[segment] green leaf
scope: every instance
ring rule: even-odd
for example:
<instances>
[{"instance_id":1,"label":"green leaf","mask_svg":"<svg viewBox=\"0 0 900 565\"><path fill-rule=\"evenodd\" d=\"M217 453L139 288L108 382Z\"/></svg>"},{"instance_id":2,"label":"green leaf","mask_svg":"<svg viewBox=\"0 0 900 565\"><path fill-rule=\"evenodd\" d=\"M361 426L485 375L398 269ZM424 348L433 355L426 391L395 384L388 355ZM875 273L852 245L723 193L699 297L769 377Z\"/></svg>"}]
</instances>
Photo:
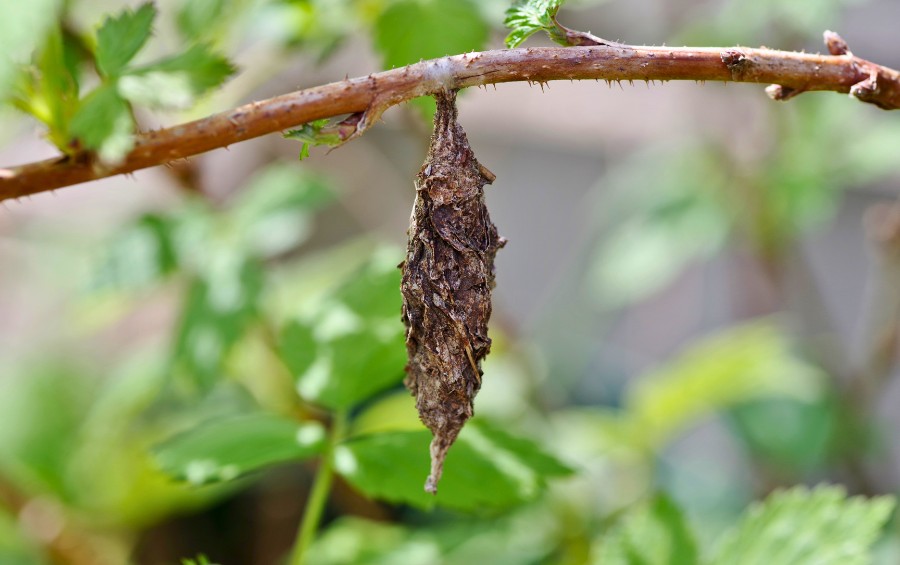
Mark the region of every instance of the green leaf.
<instances>
[{"instance_id":1,"label":"green leaf","mask_svg":"<svg viewBox=\"0 0 900 565\"><path fill-rule=\"evenodd\" d=\"M328 181L324 178L292 164L277 163L268 167L253 177L236 196L229 215L241 239L255 256L268 257L287 252L301 243L309 236L312 228L312 214L333 200L334 193Z\"/></svg>"},{"instance_id":2,"label":"green leaf","mask_svg":"<svg viewBox=\"0 0 900 565\"><path fill-rule=\"evenodd\" d=\"M699 561L698 553L693 534L681 511L672 500L662 494L658 494L649 501L630 510L627 515L602 538L597 551L594 556L594 563L601 565L696 565Z\"/></svg>"},{"instance_id":3,"label":"green leaf","mask_svg":"<svg viewBox=\"0 0 900 565\"><path fill-rule=\"evenodd\" d=\"M399 290L400 274L395 266L396 256L377 257L351 277L348 282L322 301L313 315L292 321L283 330L280 349L281 356L296 379L298 392L306 400L333 409L350 408L363 402L374 394L397 384L402 380L406 357L404 328L397 315L401 306Z\"/></svg>"},{"instance_id":4,"label":"green leaf","mask_svg":"<svg viewBox=\"0 0 900 565\"><path fill-rule=\"evenodd\" d=\"M310 147L319 146L335 147L341 144L343 140L339 131L335 131L329 128L332 121L326 118L303 124L300 128L289 130L283 134L284 138L301 141L301 147L298 160L302 161L308 157Z\"/></svg>"},{"instance_id":5,"label":"green leaf","mask_svg":"<svg viewBox=\"0 0 900 565\"><path fill-rule=\"evenodd\" d=\"M536 32L543 30L550 34L551 38L564 45L568 45L564 36L559 36L559 31L554 22L555 15L566 0L518 0L507 10L504 25L511 30L505 41L508 48L515 48Z\"/></svg>"},{"instance_id":6,"label":"green leaf","mask_svg":"<svg viewBox=\"0 0 900 565\"><path fill-rule=\"evenodd\" d=\"M155 459L163 470L174 477L198 485L232 480L263 468L286 462L303 460L323 452L326 434L322 425L316 422L301 423L264 413L259 413L210 421L170 439L155 449Z\"/></svg>"},{"instance_id":7,"label":"green leaf","mask_svg":"<svg viewBox=\"0 0 900 565\"><path fill-rule=\"evenodd\" d=\"M419 431L423 428L415 406L415 400L407 389L388 394L367 405L365 409L354 417L349 436L359 436L392 431Z\"/></svg>"},{"instance_id":8,"label":"green leaf","mask_svg":"<svg viewBox=\"0 0 900 565\"><path fill-rule=\"evenodd\" d=\"M887 496L866 499L862 497L848 497L843 488L834 486L819 486L812 490L802 487L773 493L763 503L752 506L745 514L740 523L724 536L710 565L754 565L762 563L769 565L863 565L871 561L870 549L893 510L895 502L893 497Z\"/></svg>"},{"instance_id":9,"label":"green leaf","mask_svg":"<svg viewBox=\"0 0 900 565\"><path fill-rule=\"evenodd\" d=\"M436 496L425 493L423 486L430 467L429 456L430 432L426 430L379 433L349 440L338 446L335 452L336 470L351 483L369 496L428 509L435 504L449 508L467 511L505 509L533 499L542 493L549 478L568 475L570 470L529 441L498 432L495 427L482 425L476 420L465 427L447 457L439 492Z\"/></svg>"},{"instance_id":10,"label":"green leaf","mask_svg":"<svg viewBox=\"0 0 900 565\"><path fill-rule=\"evenodd\" d=\"M401 0L384 11L375 23L374 34L375 46L382 56L384 69L404 66L423 60L483 49L488 38L489 28L477 6L469 0ZM429 120L435 106L433 100L428 97L414 101Z\"/></svg>"},{"instance_id":11,"label":"green leaf","mask_svg":"<svg viewBox=\"0 0 900 565\"><path fill-rule=\"evenodd\" d=\"M106 77L114 77L118 75L144 45L151 35L152 25L156 15L156 8L149 2L142 5L136 10L125 9L116 17L108 17L98 31L97 36L96 63L99 71Z\"/></svg>"},{"instance_id":12,"label":"green leaf","mask_svg":"<svg viewBox=\"0 0 900 565\"><path fill-rule=\"evenodd\" d=\"M115 84L105 84L92 91L81 103L70 124L70 133L82 142L84 147L96 151L103 163L112 164L119 163L132 148L134 143L133 135L134 125L130 109L126 101L118 95Z\"/></svg>"},{"instance_id":13,"label":"green leaf","mask_svg":"<svg viewBox=\"0 0 900 565\"><path fill-rule=\"evenodd\" d=\"M169 109L183 109L191 106L196 98L219 86L237 70L226 57L214 53L208 45L199 44L193 46L183 53L131 70L119 79L118 88L121 95L132 102L158 108Z\"/></svg>"},{"instance_id":14,"label":"green leaf","mask_svg":"<svg viewBox=\"0 0 900 565\"><path fill-rule=\"evenodd\" d=\"M185 300L185 304L175 342L173 361L175 367L185 372L189 380L202 390L211 388L219 379L225 359L233 346L244 334L249 326L257 317L259 299L263 285L263 273L259 265L226 250L218 249L213 252L214 256L203 275L193 280Z\"/></svg>"},{"instance_id":15,"label":"green leaf","mask_svg":"<svg viewBox=\"0 0 900 565\"><path fill-rule=\"evenodd\" d=\"M648 448L657 448L686 426L711 413L747 401L764 397L789 396L807 398L819 395L823 376L817 369L792 355L778 330L767 323L755 323L731 329L697 343L673 361L643 377L628 391L625 402L628 417L634 425L638 443Z\"/></svg>"}]
</instances>

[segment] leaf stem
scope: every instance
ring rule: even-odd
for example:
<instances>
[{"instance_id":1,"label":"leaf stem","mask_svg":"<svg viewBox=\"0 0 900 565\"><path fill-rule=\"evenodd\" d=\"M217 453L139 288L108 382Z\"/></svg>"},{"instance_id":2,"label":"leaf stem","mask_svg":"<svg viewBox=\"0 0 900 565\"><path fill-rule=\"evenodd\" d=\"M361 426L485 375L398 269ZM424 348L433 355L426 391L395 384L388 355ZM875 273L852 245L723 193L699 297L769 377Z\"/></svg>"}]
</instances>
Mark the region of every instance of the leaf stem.
<instances>
[{"instance_id":1,"label":"leaf stem","mask_svg":"<svg viewBox=\"0 0 900 565\"><path fill-rule=\"evenodd\" d=\"M296 540L289 561L289 565L305 565L308 551L315 538L324 509L327 502L334 474L334 452L337 445L345 436L347 427L348 415L346 409L336 412L333 419L328 443L305 506L304 513L298 529Z\"/></svg>"}]
</instances>

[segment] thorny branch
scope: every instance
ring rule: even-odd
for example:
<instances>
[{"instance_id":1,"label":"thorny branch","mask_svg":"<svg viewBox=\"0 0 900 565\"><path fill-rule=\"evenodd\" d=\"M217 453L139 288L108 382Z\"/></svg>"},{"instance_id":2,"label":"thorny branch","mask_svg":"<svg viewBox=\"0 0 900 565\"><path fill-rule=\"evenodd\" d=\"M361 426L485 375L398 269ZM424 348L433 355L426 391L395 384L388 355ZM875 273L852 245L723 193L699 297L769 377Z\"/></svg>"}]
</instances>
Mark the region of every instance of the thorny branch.
<instances>
[{"instance_id":1,"label":"thorny branch","mask_svg":"<svg viewBox=\"0 0 900 565\"><path fill-rule=\"evenodd\" d=\"M0 168L0 201L155 166L317 120L351 114L338 129L345 142L358 136L374 124L387 108L414 98L445 90L519 81L543 83L554 80L659 81L677 80L726 81L772 84L766 91L775 100L785 100L806 91L833 91L847 93L860 100L888 110L900 108L900 72L854 56L836 33L824 33L830 55L800 53L739 47L705 48L634 46L606 41L586 33L570 31L572 46L484 51L445 57L356 78L348 79L259 101L181 125L138 134L134 148L118 166L104 166L89 154L52 159L9 168Z\"/></svg>"}]
</instances>

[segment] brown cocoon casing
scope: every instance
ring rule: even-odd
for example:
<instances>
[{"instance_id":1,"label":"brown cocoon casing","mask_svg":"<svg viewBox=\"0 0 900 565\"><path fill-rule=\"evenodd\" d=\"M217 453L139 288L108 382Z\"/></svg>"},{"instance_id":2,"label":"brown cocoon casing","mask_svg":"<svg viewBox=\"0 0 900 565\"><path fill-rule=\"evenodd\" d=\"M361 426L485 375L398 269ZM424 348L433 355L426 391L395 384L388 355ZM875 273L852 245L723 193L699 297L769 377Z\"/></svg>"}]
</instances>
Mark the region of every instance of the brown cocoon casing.
<instances>
[{"instance_id":1,"label":"brown cocoon casing","mask_svg":"<svg viewBox=\"0 0 900 565\"><path fill-rule=\"evenodd\" d=\"M427 159L415 179L416 197L411 219L406 260L401 264L403 305L402 318L407 328L408 363L405 384L416 398L416 404L421 420L434 433L431 448L431 472L425 484L425 491L435 494L446 454L466 421L473 415L473 400L481 385L481 361L489 352L488 322L491 314L491 291L494 286L494 259L497 250L505 244L490 219L484 200L484 185L493 182L494 175L478 163L469 145L465 132L457 122L456 91L435 94L437 108L434 118L434 127Z\"/></svg>"}]
</instances>

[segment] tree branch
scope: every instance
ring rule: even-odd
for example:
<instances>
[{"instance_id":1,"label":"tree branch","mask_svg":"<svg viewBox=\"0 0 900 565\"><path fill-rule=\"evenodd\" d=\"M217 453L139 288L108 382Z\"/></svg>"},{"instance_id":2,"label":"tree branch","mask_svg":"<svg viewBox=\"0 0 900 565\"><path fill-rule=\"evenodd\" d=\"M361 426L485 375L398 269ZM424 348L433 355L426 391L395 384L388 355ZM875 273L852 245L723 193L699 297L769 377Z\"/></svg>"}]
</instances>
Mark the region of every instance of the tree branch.
<instances>
[{"instance_id":1,"label":"tree branch","mask_svg":"<svg viewBox=\"0 0 900 565\"><path fill-rule=\"evenodd\" d=\"M738 47L728 48L690 48L634 46L605 41L592 36L581 43L600 42L596 45L496 50L444 57L362 77L344 80L263 100L191 122L137 135L135 147L118 166L105 166L89 154L47 160L0 170L0 201L155 166L320 119L352 114L338 130L345 141L357 137L377 121L387 107L442 90L518 81L542 83L553 80L661 81L680 80L773 83L766 91L774 99L785 100L805 91L840 91L884 109L900 109L900 73L852 55L837 35L826 31L826 41L831 55L823 55Z\"/></svg>"}]
</instances>

